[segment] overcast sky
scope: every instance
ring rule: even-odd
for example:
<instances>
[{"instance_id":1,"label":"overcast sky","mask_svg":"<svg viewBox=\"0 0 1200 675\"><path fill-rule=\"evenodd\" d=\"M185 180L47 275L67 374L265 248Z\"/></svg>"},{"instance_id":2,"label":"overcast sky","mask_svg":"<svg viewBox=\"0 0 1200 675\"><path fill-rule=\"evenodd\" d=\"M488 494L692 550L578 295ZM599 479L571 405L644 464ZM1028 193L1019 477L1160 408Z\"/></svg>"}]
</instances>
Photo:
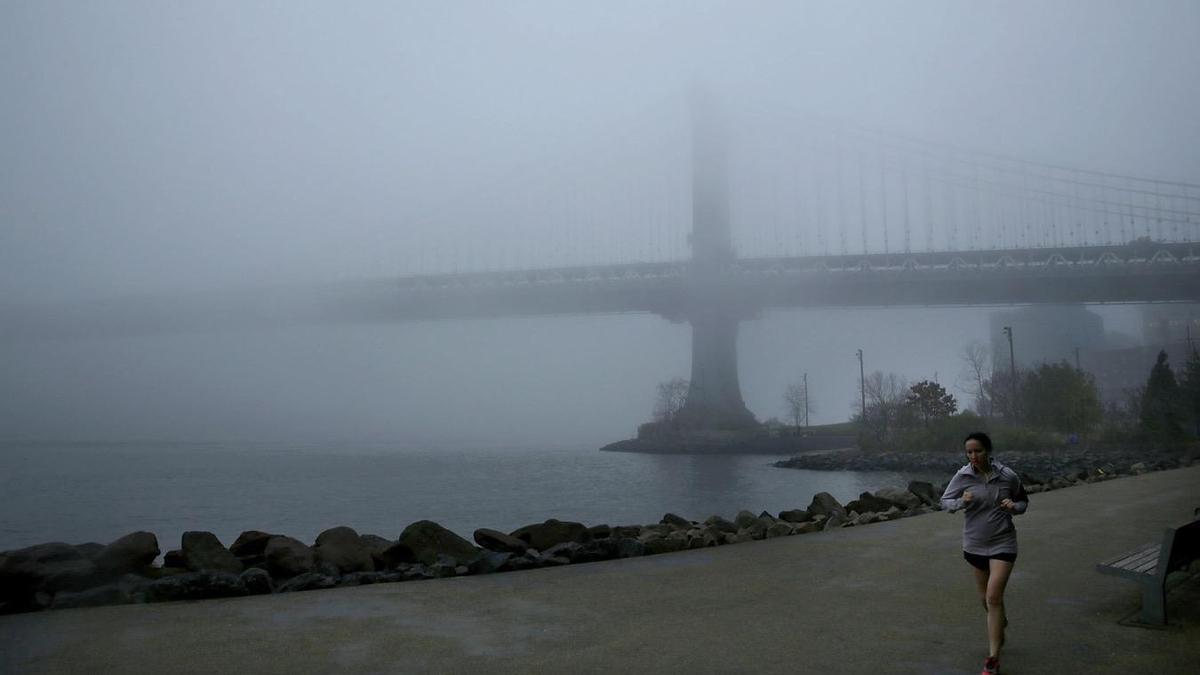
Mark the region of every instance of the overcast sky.
<instances>
[{"instance_id":1,"label":"overcast sky","mask_svg":"<svg viewBox=\"0 0 1200 675\"><path fill-rule=\"evenodd\" d=\"M769 111L781 137L814 120L833 120L956 146L1086 169L1200 183L1200 2L613 2L597 3L5 2L0 5L0 303L24 303L394 276L414 272L595 263L683 255L688 215L687 91L701 82L737 112ZM656 381L688 372L688 328L651 316L595 317L308 329L0 345L0 437L462 439L504 442L595 442L628 436L649 411ZM781 414L782 372L818 371L828 393L816 397L822 422L848 416L856 367L846 335L881 357L875 366L916 378L958 370L953 353L968 339L987 339L985 312L975 311L780 313L743 326L741 359L746 400L760 418ZM929 336L930 321L955 327Z\"/></svg>"}]
</instances>

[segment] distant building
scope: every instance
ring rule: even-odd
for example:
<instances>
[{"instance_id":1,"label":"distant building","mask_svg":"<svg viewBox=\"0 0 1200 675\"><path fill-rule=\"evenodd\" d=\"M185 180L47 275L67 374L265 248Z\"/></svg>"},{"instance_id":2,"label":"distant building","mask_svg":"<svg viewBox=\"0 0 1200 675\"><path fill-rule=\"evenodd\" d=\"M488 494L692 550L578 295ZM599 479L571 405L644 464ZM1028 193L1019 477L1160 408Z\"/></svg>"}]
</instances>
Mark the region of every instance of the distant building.
<instances>
[{"instance_id":1,"label":"distant building","mask_svg":"<svg viewBox=\"0 0 1200 675\"><path fill-rule=\"evenodd\" d=\"M1081 353L1081 368L1093 375L1101 400L1105 403L1124 403L1132 392L1145 385L1160 350L1167 352L1169 364L1178 378L1191 352L1192 348L1186 340L1178 340L1170 343L1118 349L1101 350Z\"/></svg>"},{"instance_id":2,"label":"distant building","mask_svg":"<svg viewBox=\"0 0 1200 675\"><path fill-rule=\"evenodd\" d=\"M1014 310L991 313L990 318L990 334L994 369L1008 369L1010 361L1009 343L1003 332L1005 326L1012 327L1015 361L1018 369L1032 367L1042 363L1066 361L1074 366L1077 348L1080 352L1101 350L1107 348L1103 318L1081 305L1025 306Z\"/></svg>"},{"instance_id":3,"label":"distant building","mask_svg":"<svg viewBox=\"0 0 1200 675\"><path fill-rule=\"evenodd\" d=\"M1003 332L1003 326L1011 326L1014 334L1015 359L1018 369L1034 367L1041 363L1062 361L1078 366L1093 376L1101 399L1106 403L1121 403L1127 399L1130 392L1144 385L1160 350L1166 350L1171 368L1179 375L1193 348L1200 349L1200 304L1163 303L1143 306L1141 344L1134 346L1105 332L1102 317L1081 306L1034 306L993 313L990 318L993 368L1007 371L1009 364L1008 341Z\"/></svg>"}]
</instances>

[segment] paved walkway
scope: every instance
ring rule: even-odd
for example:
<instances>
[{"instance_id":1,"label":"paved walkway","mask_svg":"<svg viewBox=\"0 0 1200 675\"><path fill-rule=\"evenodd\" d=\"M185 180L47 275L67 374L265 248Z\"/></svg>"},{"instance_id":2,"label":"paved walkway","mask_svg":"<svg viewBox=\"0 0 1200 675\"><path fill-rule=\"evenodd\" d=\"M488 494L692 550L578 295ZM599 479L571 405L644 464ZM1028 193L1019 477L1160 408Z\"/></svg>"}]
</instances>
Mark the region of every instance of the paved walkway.
<instances>
[{"instance_id":1,"label":"paved walkway","mask_svg":"<svg viewBox=\"0 0 1200 675\"><path fill-rule=\"evenodd\" d=\"M0 671L27 673L333 673L978 673L986 650L984 616L959 549L961 515L935 514L869 526L674 554L515 573L204 602L97 608L0 617ZM1165 526L1187 520L1200 502L1200 466L1033 495L1029 513L1019 519L1021 555L1009 587L1009 646L1003 658L1006 673L1195 673L1200 660L1200 579L1192 578L1169 597L1172 626L1162 631L1117 624L1140 605L1135 585L1094 572L1095 562L1159 536Z\"/></svg>"}]
</instances>

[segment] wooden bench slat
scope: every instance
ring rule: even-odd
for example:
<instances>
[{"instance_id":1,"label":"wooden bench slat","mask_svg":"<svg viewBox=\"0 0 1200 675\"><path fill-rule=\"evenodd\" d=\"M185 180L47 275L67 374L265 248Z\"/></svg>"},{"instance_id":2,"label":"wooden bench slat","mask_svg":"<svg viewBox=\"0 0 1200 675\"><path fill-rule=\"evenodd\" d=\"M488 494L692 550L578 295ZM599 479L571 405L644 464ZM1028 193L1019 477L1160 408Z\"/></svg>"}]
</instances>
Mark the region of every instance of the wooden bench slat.
<instances>
[{"instance_id":1,"label":"wooden bench slat","mask_svg":"<svg viewBox=\"0 0 1200 675\"><path fill-rule=\"evenodd\" d=\"M1143 563L1145 560L1159 555L1160 547L1156 545L1151 548L1143 548L1133 552L1127 553L1101 565L1118 569L1130 569Z\"/></svg>"},{"instance_id":2,"label":"wooden bench slat","mask_svg":"<svg viewBox=\"0 0 1200 675\"><path fill-rule=\"evenodd\" d=\"M1158 563L1158 559L1154 559L1147 561L1133 570L1136 572L1154 576L1155 574Z\"/></svg>"},{"instance_id":3,"label":"wooden bench slat","mask_svg":"<svg viewBox=\"0 0 1200 675\"><path fill-rule=\"evenodd\" d=\"M1136 569L1142 566L1148 561L1156 561L1161 553L1161 549L1157 547L1152 550L1145 551L1134 557L1131 557L1121 563L1114 566L1126 569Z\"/></svg>"},{"instance_id":4,"label":"wooden bench slat","mask_svg":"<svg viewBox=\"0 0 1200 675\"><path fill-rule=\"evenodd\" d=\"M1159 543L1149 543L1138 548L1132 551L1123 553L1100 563L1102 566L1117 567L1123 567L1122 563L1125 563L1132 559L1144 554L1149 551L1157 551L1161 548Z\"/></svg>"}]
</instances>

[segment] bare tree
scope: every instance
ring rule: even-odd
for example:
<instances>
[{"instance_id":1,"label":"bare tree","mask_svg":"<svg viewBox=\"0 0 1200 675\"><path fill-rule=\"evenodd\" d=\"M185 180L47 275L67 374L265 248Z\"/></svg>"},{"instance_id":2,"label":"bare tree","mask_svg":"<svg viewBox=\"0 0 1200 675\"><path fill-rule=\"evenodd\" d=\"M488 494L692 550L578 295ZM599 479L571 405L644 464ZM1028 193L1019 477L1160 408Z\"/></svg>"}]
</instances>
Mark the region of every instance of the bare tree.
<instances>
[{"instance_id":1,"label":"bare tree","mask_svg":"<svg viewBox=\"0 0 1200 675\"><path fill-rule=\"evenodd\" d=\"M808 397L807 385L799 381L788 386L784 394L784 398L789 414L792 419L797 430L801 428L801 422L806 428L808 425L808 413L813 410L813 405Z\"/></svg>"},{"instance_id":2,"label":"bare tree","mask_svg":"<svg viewBox=\"0 0 1200 675\"><path fill-rule=\"evenodd\" d=\"M678 414L685 404L690 383L686 378L676 377L658 385L656 402L653 415L656 422L672 424L676 422Z\"/></svg>"},{"instance_id":3,"label":"bare tree","mask_svg":"<svg viewBox=\"0 0 1200 675\"><path fill-rule=\"evenodd\" d=\"M902 424L906 412L905 399L908 389L906 381L894 373L885 374L881 371L875 371L867 375L863 384L866 402L866 408L861 421L866 429L879 441L886 441Z\"/></svg>"},{"instance_id":4,"label":"bare tree","mask_svg":"<svg viewBox=\"0 0 1200 675\"><path fill-rule=\"evenodd\" d=\"M988 381L992 376L992 361L989 349L980 341L973 341L964 347L960 357L964 365L963 378L969 381L969 388L968 393L972 396L976 412L985 417L991 417L993 403L986 386Z\"/></svg>"}]
</instances>

